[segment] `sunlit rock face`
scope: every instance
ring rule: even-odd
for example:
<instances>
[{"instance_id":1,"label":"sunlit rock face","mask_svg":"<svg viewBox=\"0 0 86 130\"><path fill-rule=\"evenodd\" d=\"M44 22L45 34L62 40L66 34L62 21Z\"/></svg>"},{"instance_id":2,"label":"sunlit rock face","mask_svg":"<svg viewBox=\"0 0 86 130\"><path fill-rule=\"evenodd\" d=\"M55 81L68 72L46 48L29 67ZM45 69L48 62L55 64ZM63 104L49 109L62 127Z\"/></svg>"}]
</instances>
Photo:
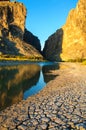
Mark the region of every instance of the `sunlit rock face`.
<instances>
[{"instance_id":1,"label":"sunlit rock face","mask_svg":"<svg viewBox=\"0 0 86 130\"><path fill-rule=\"evenodd\" d=\"M86 1L84 0L79 0L78 5L77 3L76 9L71 10L70 12L66 23L63 27L64 33L63 37L62 52L61 58L64 60L74 59L78 60L79 59L86 59Z\"/></svg>"},{"instance_id":2,"label":"sunlit rock face","mask_svg":"<svg viewBox=\"0 0 86 130\"><path fill-rule=\"evenodd\" d=\"M10 36L8 35L16 36L22 38L23 38L23 36L25 25L26 14L26 10L25 6L21 3L15 2L11 2L3 1L5 2L0 2L0 36L8 36L6 35Z\"/></svg>"},{"instance_id":3,"label":"sunlit rock face","mask_svg":"<svg viewBox=\"0 0 86 130\"><path fill-rule=\"evenodd\" d=\"M15 56L13 55L24 56L30 58L43 58L42 56L36 48L31 45L31 43L29 44L26 43L28 42L23 40L23 39L25 31L26 12L26 10L25 6L21 3L18 2L0 1L0 54L5 55L11 55Z\"/></svg>"},{"instance_id":4,"label":"sunlit rock face","mask_svg":"<svg viewBox=\"0 0 86 130\"><path fill-rule=\"evenodd\" d=\"M65 25L62 28L63 32L62 41L62 49L60 55L60 59L66 61L71 60L77 60L86 59L86 0L79 0L75 9L72 9L69 14ZM55 58L57 53L59 52L55 50L58 48L59 49L57 46L55 49L52 47L59 43L60 40L55 40L54 41L55 37L52 37L52 41L50 43L50 41L44 44L47 44L47 49L50 50L48 49L52 48L51 51L55 52L55 56L53 53L53 56L51 57L54 57L56 61L60 60L57 58ZM49 55L48 58L49 59L50 59ZM57 35L59 35L58 33Z\"/></svg>"}]
</instances>

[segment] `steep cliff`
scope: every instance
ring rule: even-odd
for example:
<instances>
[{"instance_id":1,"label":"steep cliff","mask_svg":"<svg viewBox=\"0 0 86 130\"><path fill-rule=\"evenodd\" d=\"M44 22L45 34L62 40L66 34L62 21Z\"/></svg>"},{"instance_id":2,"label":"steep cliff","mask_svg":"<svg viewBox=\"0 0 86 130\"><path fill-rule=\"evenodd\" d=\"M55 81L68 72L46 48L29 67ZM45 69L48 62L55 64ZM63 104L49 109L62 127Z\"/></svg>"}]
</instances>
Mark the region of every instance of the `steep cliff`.
<instances>
[{"instance_id":1,"label":"steep cliff","mask_svg":"<svg viewBox=\"0 0 86 130\"><path fill-rule=\"evenodd\" d=\"M23 36L24 41L36 48L40 53L41 51L41 46L40 41L37 36L33 35L31 32L26 29L25 28L24 38Z\"/></svg>"},{"instance_id":2,"label":"steep cliff","mask_svg":"<svg viewBox=\"0 0 86 130\"><path fill-rule=\"evenodd\" d=\"M26 10L25 6L21 3L15 2L8 2L4 1L6 2L0 2L0 36L6 36L4 37L9 36L11 35L14 36L21 38L23 38L24 30L25 26Z\"/></svg>"},{"instance_id":3,"label":"steep cliff","mask_svg":"<svg viewBox=\"0 0 86 130\"><path fill-rule=\"evenodd\" d=\"M26 13L26 9L24 5L22 3L16 2L2 1L4 2L0 2L0 54L3 55L9 55L13 56L11 55L25 56L29 58L33 58L38 57L42 58L42 57L38 50L37 50L32 46L28 44L24 41L23 40L24 33L25 29Z\"/></svg>"},{"instance_id":4,"label":"steep cliff","mask_svg":"<svg viewBox=\"0 0 86 130\"><path fill-rule=\"evenodd\" d=\"M52 35L54 35L53 37L51 36L49 38L50 39L51 39L51 38L52 37L52 38L52 39L53 40L49 40L45 43L44 52L45 57L47 58L48 55L48 59L52 60L51 55L47 53L49 52L47 50L53 51L56 54L53 54L52 58L58 61L59 60L58 57L58 53L60 58L60 59L65 61L72 60L81 60L86 59L86 5L85 0L79 0L75 9L71 10L68 16L66 23L62 28L62 31L63 33L60 39L59 36L59 32L58 34L56 33ZM61 51L60 55L57 49L59 49L59 46L58 46L61 41L61 47L60 45ZM55 49L52 49L54 45L55 47L56 45ZM55 39L56 37L56 41ZM46 47L47 45L47 49ZM56 56L57 54L57 58Z\"/></svg>"},{"instance_id":5,"label":"steep cliff","mask_svg":"<svg viewBox=\"0 0 86 130\"><path fill-rule=\"evenodd\" d=\"M62 51L62 43L63 35L63 31L64 30L60 29L58 30L47 39L49 40L46 40L44 49L43 50L43 54L44 56L47 60L56 61L56 60L61 61L61 59L60 55Z\"/></svg>"}]
</instances>

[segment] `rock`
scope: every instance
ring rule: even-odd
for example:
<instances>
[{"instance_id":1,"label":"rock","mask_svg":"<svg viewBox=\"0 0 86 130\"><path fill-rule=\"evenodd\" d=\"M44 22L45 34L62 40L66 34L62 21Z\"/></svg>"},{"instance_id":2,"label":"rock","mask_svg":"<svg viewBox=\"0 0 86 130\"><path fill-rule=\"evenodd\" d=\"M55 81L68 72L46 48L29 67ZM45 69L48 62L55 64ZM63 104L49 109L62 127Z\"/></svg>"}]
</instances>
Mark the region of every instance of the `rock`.
<instances>
[{"instance_id":1,"label":"rock","mask_svg":"<svg viewBox=\"0 0 86 130\"><path fill-rule=\"evenodd\" d=\"M61 61L60 53L62 52L62 43L63 31L64 30L60 29L58 30L47 39L49 40L46 40L45 45L43 50L43 54L45 58L51 61L55 61L56 60Z\"/></svg>"},{"instance_id":2,"label":"rock","mask_svg":"<svg viewBox=\"0 0 86 130\"><path fill-rule=\"evenodd\" d=\"M72 127L70 128L75 128L74 123L72 122L68 122L68 124Z\"/></svg>"},{"instance_id":3,"label":"rock","mask_svg":"<svg viewBox=\"0 0 86 130\"><path fill-rule=\"evenodd\" d=\"M7 130L7 128L1 127L0 126L0 130Z\"/></svg>"},{"instance_id":4,"label":"rock","mask_svg":"<svg viewBox=\"0 0 86 130\"><path fill-rule=\"evenodd\" d=\"M45 117L41 119L43 122L49 122L51 120L47 117Z\"/></svg>"},{"instance_id":5,"label":"rock","mask_svg":"<svg viewBox=\"0 0 86 130\"><path fill-rule=\"evenodd\" d=\"M24 125L21 125L17 127L19 128L17 129L22 130L26 130L27 128L28 127Z\"/></svg>"},{"instance_id":6,"label":"rock","mask_svg":"<svg viewBox=\"0 0 86 130\"><path fill-rule=\"evenodd\" d=\"M1 16L0 23L0 32L1 36L7 36L11 34L11 35L21 37L19 38L23 38L24 30L25 26L26 14L26 10L25 6L21 3L15 2L9 2L3 1L5 2L0 2L0 18Z\"/></svg>"},{"instance_id":7,"label":"rock","mask_svg":"<svg viewBox=\"0 0 86 130\"><path fill-rule=\"evenodd\" d=\"M38 123L39 122L35 119L33 119L32 122L35 127Z\"/></svg>"},{"instance_id":8,"label":"rock","mask_svg":"<svg viewBox=\"0 0 86 130\"><path fill-rule=\"evenodd\" d=\"M54 122L60 124L64 124L64 122L59 118L55 118Z\"/></svg>"},{"instance_id":9,"label":"rock","mask_svg":"<svg viewBox=\"0 0 86 130\"><path fill-rule=\"evenodd\" d=\"M43 124L39 126L43 129L41 130L46 130L47 128L47 124Z\"/></svg>"},{"instance_id":10,"label":"rock","mask_svg":"<svg viewBox=\"0 0 86 130\"><path fill-rule=\"evenodd\" d=\"M40 54L38 50L33 47L32 45L28 44L23 40L23 36L25 37L24 33L25 29L26 13L26 9L24 5L22 3L16 2L2 1L4 2L0 2L0 56L5 57L7 54L8 58L10 56L14 57L12 56L18 56L22 57L21 56L33 59L41 59L41 58L43 59L42 55ZM34 36L33 36L35 40L36 41L37 41L39 49L40 50L39 40Z\"/></svg>"},{"instance_id":11,"label":"rock","mask_svg":"<svg viewBox=\"0 0 86 130\"><path fill-rule=\"evenodd\" d=\"M79 1L75 9L71 10L70 12L66 23L63 27L64 34L63 37L62 51L61 58L64 60L75 60L86 59L86 44L85 46L86 38L86 6L85 2L86 2L85 0L79 0Z\"/></svg>"},{"instance_id":12,"label":"rock","mask_svg":"<svg viewBox=\"0 0 86 130\"><path fill-rule=\"evenodd\" d=\"M85 130L86 130L86 123L81 123L76 125L76 129Z\"/></svg>"},{"instance_id":13,"label":"rock","mask_svg":"<svg viewBox=\"0 0 86 130\"><path fill-rule=\"evenodd\" d=\"M75 9L71 10L68 16L66 23L62 28L58 30L52 35L51 35L45 43L45 46L43 52L44 56L49 60L60 61L60 60L65 61L72 61L70 60L76 61L80 61L84 59L86 59L86 43L85 45L86 41L86 6L85 2L86 2L85 0L79 0L79 1Z\"/></svg>"},{"instance_id":14,"label":"rock","mask_svg":"<svg viewBox=\"0 0 86 130\"><path fill-rule=\"evenodd\" d=\"M25 30L24 37L23 38L25 42L31 45L35 48L40 52L41 52L41 48L40 41L38 38L39 37L37 37L31 33L31 32L26 29Z\"/></svg>"}]
</instances>

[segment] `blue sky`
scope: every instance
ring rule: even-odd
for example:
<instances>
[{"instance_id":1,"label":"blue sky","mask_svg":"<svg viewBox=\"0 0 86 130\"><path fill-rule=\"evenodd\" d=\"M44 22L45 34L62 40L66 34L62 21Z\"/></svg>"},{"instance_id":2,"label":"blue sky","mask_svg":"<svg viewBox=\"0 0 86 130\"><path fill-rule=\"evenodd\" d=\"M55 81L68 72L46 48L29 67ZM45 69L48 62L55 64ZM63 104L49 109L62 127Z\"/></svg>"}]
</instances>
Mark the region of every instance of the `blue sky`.
<instances>
[{"instance_id":1,"label":"blue sky","mask_svg":"<svg viewBox=\"0 0 86 130\"><path fill-rule=\"evenodd\" d=\"M58 29L65 24L69 11L73 8L75 8L76 4L79 1L77 0L16 0L23 3L24 3L25 7L26 5L27 11L26 28L39 38L42 46L43 47L45 40L47 40L48 37Z\"/></svg>"}]
</instances>

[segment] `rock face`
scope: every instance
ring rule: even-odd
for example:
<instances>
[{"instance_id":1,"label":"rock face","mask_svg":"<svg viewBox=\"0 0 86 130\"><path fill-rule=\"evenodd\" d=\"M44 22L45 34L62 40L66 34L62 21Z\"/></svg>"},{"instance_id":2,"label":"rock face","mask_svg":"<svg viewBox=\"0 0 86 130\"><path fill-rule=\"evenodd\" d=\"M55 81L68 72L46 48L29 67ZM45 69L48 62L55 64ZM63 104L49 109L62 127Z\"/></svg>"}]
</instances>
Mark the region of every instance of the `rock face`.
<instances>
[{"instance_id":1,"label":"rock face","mask_svg":"<svg viewBox=\"0 0 86 130\"><path fill-rule=\"evenodd\" d=\"M24 38L23 36L24 41L28 43L29 44L30 44L34 47L40 52L41 52L41 48L40 39L39 41L38 37L34 36L31 32L26 29L25 28Z\"/></svg>"},{"instance_id":2,"label":"rock face","mask_svg":"<svg viewBox=\"0 0 86 130\"><path fill-rule=\"evenodd\" d=\"M49 39L45 42L45 46L43 50L43 54L46 59L53 61L57 60L60 61L61 59L60 54L62 51L62 43L63 35L63 31L64 30L60 29L58 30L48 38Z\"/></svg>"},{"instance_id":3,"label":"rock face","mask_svg":"<svg viewBox=\"0 0 86 130\"><path fill-rule=\"evenodd\" d=\"M23 38L24 30L25 26L26 10L26 9L22 3L12 2L8 2L4 1L6 2L0 2L0 36L7 36L11 35L13 36L17 36L21 38Z\"/></svg>"},{"instance_id":4,"label":"rock face","mask_svg":"<svg viewBox=\"0 0 86 130\"><path fill-rule=\"evenodd\" d=\"M57 35L58 30L54 35L53 33L53 38L51 35L48 39L45 44L44 51L43 51L46 58L47 56L49 60L55 60L59 61L58 54L60 58L60 60L68 61L69 60L81 60L86 59L86 6L85 2L86 2L85 0L79 0L77 5L75 9L71 10L68 16L66 24L62 27L63 36L61 36L62 38L61 40L59 36L60 34L58 33ZM59 46L58 46L60 42L62 42L62 46L60 48L61 48L61 52L60 55L58 50L57 52L57 48L59 50ZM47 52L54 52L52 56ZM53 46L56 46L54 50ZM50 39L51 39L53 40L48 40Z\"/></svg>"},{"instance_id":5,"label":"rock face","mask_svg":"<svg viewBox=\"0 0 86 130\"><path fill-rule=\"evenodd\" d=\"M32 46L28 44L24 41L23 40L24 33L25 29L26 11L26 10L25 6L21 3L15 2L4 1L0 2L0 44L1 42L0 47L0 54L7 55L7 54L14 55L20 55L33 58L36 57L40 57L42 58L41 54Z\"/></svg>"}]
</instances>

